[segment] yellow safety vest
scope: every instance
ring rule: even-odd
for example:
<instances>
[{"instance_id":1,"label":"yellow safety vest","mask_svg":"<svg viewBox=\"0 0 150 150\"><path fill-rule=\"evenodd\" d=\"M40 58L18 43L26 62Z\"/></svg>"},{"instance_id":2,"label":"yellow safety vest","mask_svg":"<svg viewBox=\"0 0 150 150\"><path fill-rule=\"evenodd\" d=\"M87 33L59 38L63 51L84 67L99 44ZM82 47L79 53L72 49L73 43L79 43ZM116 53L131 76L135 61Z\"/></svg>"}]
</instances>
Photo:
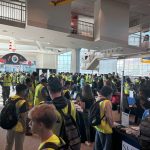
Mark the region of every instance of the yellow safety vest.
<instances>
[{"instance_id":1,"label":"yellow safety vest","mask_svg":"<svg viewBox=\"0 0 150 150\"><path fill-rule=\"evenodd\" d=\"M105 117L103 117L105 118L101 120L101 124L99 126L95 126L96 130L105 134L112 134L112 128L109 124ZM105 100L101 102L100 101L99 105L101 109L102 110L104 110L106 103L109 102L111 104L110 100ZM100 113L100 117L101 119L104 115L104 111L102 111Z\"/></svg>"},{"instance_id":2,"label":"yellow safety vest","mask_svg":"<svg viewBox=\"0 0 150 150\"><path fill-rule=\"evenodd\" d=\"M124 94L129 95L130 87L130 85L126 82L125 81L124 88Z\"/></svg>"},{"instance_id":3,"label":"yellow safety vest","mask_svg":"<svg viewBox=\"0 0 150 150\"><path fill-rule=\"evenodd\" d=\"M60 124L62 124L62 119L61 115L58 111L56 112L57 114L58 121L59 123L55 123L55 124L52 131L53 131L54 134L59 135L59 133L61 129L61 128ZM73 102L71 102L71 115L74 119L75 121L76 119L76 110L75 106ZM66 107L62 109L63 113L66 114L68 113L68 104Z\"/></svg>"},{"instance_id":4,"label":"yellow safety vest","mask_svg":"<svg viewBox=\"0 0 150 150\"><path fill-rule=\"evenodd\" d=\"M41 84L37 85L37 86L35 90L34 103L34 105L38 105L41 103L39 102L45 101L45 100L42 95L42 90L44 86Z\"/></svg>"},{"instance_id":5,"label":"yellow safety vest","mask_svg":"<svg viewBox=\"0 0 150 150\"><path fill-rule=\"evenodd\" d=\"M5 74L4 78L3 85L4 86L8 87L12 85L12 80L11 76L8 76L8 78Z\"/></svg>"},{"instance_id":6,"label":"yellow safety vest","mask_svg":"<svg viewBox=\"0 0 150 150\"><path fill-rule=\"evenodd\" d=\"M24 128L25 125L22 125L22 124L19 120L17 124L13 129L14 131L19 132L24 132L25 129ZM22 99L23 100L19 100L16 104L16 108L18 109L22 107L25 102L26 104L26 101ZM20 98L20 97L16 95L10 98L13 100L17 100L16 99Z\"/></svg>"},{"instance_id":7,"label":"yellow safety vest","mask_svg":"<svg viewBox=\"0 0 150 150\"><path fill-rule=\"evenodd\" d=\"M27 96L27 101L30 109L31 108L32 108L34 103L33 99L34 101L34 96L32 91L33 90L29 89L29 92Z\"/></svg>"},{"instance_id":8,"label":"yellow safety vest","mask_svg":"<svg viewBox=\"0 0 150 150\"><path fill-rule=\"evenodd\" d=\"M51 143L55 143L53 144L59 145L60 143L60 141L58 137L54 134L52 136L48 138L49 139L41 143L38 149L38 150L42 150L41 149L45 144L50 142ZM55 149L49 148L46 149L49 150L53 150Z\"/></svg>"},{"instance_id":9,"label":"yellow safety vest","mask_svg":"<svg viewBox=\"0 0 150 150\"><path fill-rule=\"evenodd\" d=\"M71 92L67 89L65 90L63 90L63 94L64 96L67 92Z\"/></svg>"}]
</instances>

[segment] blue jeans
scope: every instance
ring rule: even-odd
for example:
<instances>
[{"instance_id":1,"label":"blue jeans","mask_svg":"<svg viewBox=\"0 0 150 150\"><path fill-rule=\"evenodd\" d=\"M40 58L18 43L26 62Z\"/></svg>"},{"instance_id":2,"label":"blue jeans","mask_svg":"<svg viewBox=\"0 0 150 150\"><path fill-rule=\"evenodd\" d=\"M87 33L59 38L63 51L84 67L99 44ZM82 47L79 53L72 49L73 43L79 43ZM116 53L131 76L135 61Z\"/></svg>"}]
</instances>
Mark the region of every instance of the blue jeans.
<instances>
[{"instance_id":1,"label":"blue jeans","mask_svg":"<svg viewBox=\"0 0 150 150\"><path fill-rule=\"evenodd\" d=\"M96 131L95 140L94 150L111 150L112 139L112 135L110 134L104 134L100 132Z\"/></svg>"}]
</instances>

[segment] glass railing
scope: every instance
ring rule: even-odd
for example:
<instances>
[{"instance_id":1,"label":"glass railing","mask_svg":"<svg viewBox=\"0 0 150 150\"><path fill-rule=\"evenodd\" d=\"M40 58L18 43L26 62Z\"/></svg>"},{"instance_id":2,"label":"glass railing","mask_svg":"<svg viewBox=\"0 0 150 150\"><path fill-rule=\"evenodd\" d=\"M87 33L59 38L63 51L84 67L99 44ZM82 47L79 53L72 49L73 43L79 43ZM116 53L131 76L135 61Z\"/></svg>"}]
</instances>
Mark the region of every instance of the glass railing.
<instances>
[{"instance_id":1,"label":"glass railing","mask_svg":"<svg viewBox=\"0 0 150 150\"><path fill-rule=\"evenodd\" d=\"M74 34L81 35L82 36L89 37L93 38L94 36L94 24L92 23L87 22L79 20L78 19L77 24L76 26L72 26L72 29L71 33Z\"/></svg>"},{"instance_id":2,"label":"glass railing","mask_svg":"<svg viewBox=\"0 0 150 150\"><path fill-rule=\"evenodd\" d=\"M140 35L136 34L130 34L128 38L128 44L134 46L138 46L139 47L140 46L142 41L144 40L140 38Z\"/></svg>"},{"instance_id":3,"label":"glass railing","mask_svg":"<svg viewBox=\"0 0 150 150\"><path fill-rule=\"evenodd\" d=\"M4 0L0 0L0 19L2 19L16 22L25 23L26 23L26 3L22 2L9 2Z\"/></svg>"}]
</instances>

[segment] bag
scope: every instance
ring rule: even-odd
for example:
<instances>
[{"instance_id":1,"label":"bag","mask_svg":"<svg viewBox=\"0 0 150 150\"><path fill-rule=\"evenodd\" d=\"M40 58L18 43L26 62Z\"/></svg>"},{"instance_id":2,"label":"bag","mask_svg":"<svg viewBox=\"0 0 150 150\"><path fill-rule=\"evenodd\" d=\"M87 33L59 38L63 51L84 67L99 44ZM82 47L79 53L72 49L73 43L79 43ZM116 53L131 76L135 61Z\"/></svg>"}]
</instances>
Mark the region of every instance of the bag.
<instances>
[{"instance_id":1,"label":"bag","mask_svg":"<svg viewBox=\"0 0 150 150\"><path fill-rule=\"evenodd\" d=\"M80 150L80 145L81 141L80 140L80 136L78 128L76 122L72 116L71 115L71 103L72 102L68 101L68 112L67 114L63 114L65 113L61 110L59 110L57 111L61 114L62 120L62 124L60 132L60 135L59 136L65 141L67 145L65 146L67 147L66 150Z\"/></svg>"},{"instance_id":2,"label":"bag","mask_svg":"<svg viewBox=\"0 0 150 150\"><path fill-rule=\"evenodd\" d=\"M19 119L19 112L16 107L16 103L20 100L22 99L20 98L19 98L15 100L11 100L11 98L9 98L6 103L6 104L2 110L0 116L0 125L3 129L7 129L8 130L13 128L17 123Z\"/></svg>"},{"instance_id":3,"label":"bag","mask_svg":"<svg viewBox=\"0 0 150 150\"><path fill-rule=\"evenodd\" d=\"M99 103L103 101L105 99L100 99L100 100L94 103L91 107L89 113L89 122L91 126L96 126L101 124L101 120L106 116L104 115L101 119L100 114L101 110L100 109Z\"/></svg>"},{"instance_id":4,"label":"bag","mask_svg":"<svg viewBox=\"0 0 150 150\"><path fill-rule=\"evenodd\" d=\"M42 150L50 148L56 150L66 150L66 145L62 139L60 138L59 137L60 143L59 145L54 144L56 143L49 142L45 143L39 150Z\"/></svg>"},{"instance_id":5,"label":"bag","mask_svg":"<svg viewBox=\"0 0 150 150\"><path fill-rule=\"evenodd\" d=\"M142 150L148 149L146 150L150 149L150 116L148 116L148 117L142 120L140 126L140 131L139 142L142 148Z\"/></svg>"}]
</instances>

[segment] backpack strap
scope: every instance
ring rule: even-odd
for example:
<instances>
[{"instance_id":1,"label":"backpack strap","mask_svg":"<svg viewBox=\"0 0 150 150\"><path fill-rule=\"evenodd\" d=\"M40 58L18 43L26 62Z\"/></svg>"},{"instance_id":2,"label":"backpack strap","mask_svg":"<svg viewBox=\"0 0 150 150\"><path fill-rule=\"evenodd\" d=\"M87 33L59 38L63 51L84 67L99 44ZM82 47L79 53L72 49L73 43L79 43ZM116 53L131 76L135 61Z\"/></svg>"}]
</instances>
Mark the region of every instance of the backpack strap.
<instances>
[{"instance_id":1,"label":"backpack strap","mask_svg":"<svg viewBox=\"0 0 150 150\"><path fill-rule=\"evenodd\" d=\"M105 98L103 98L95 102L99 104L101 102L105 100ZM103 120L105 116L105 112L102 118L99 119L102 120Z\"/></svg>"},{"instance_id":2,"label":"backpack strap","mask_svg":"<svg viewBox=\"0 0 150 150\"><path fill-rule=\"evenodd\" d=\"M68 101L68 114L72 115L71 114L71 103L72 102Z\"/></svg>"},{"instance_id":3,"label":"backpack strap","mask_svg":"<svg viewBox=\"0 0 150 150\"><path fill-rule=\"evenodd\" d=\"M45 143L40 149L41 150L48 149L46 148L51 148L55 150L58 150L59 146L58 147L55 143L49 142Z\"/></svg>"}]
</instances>

